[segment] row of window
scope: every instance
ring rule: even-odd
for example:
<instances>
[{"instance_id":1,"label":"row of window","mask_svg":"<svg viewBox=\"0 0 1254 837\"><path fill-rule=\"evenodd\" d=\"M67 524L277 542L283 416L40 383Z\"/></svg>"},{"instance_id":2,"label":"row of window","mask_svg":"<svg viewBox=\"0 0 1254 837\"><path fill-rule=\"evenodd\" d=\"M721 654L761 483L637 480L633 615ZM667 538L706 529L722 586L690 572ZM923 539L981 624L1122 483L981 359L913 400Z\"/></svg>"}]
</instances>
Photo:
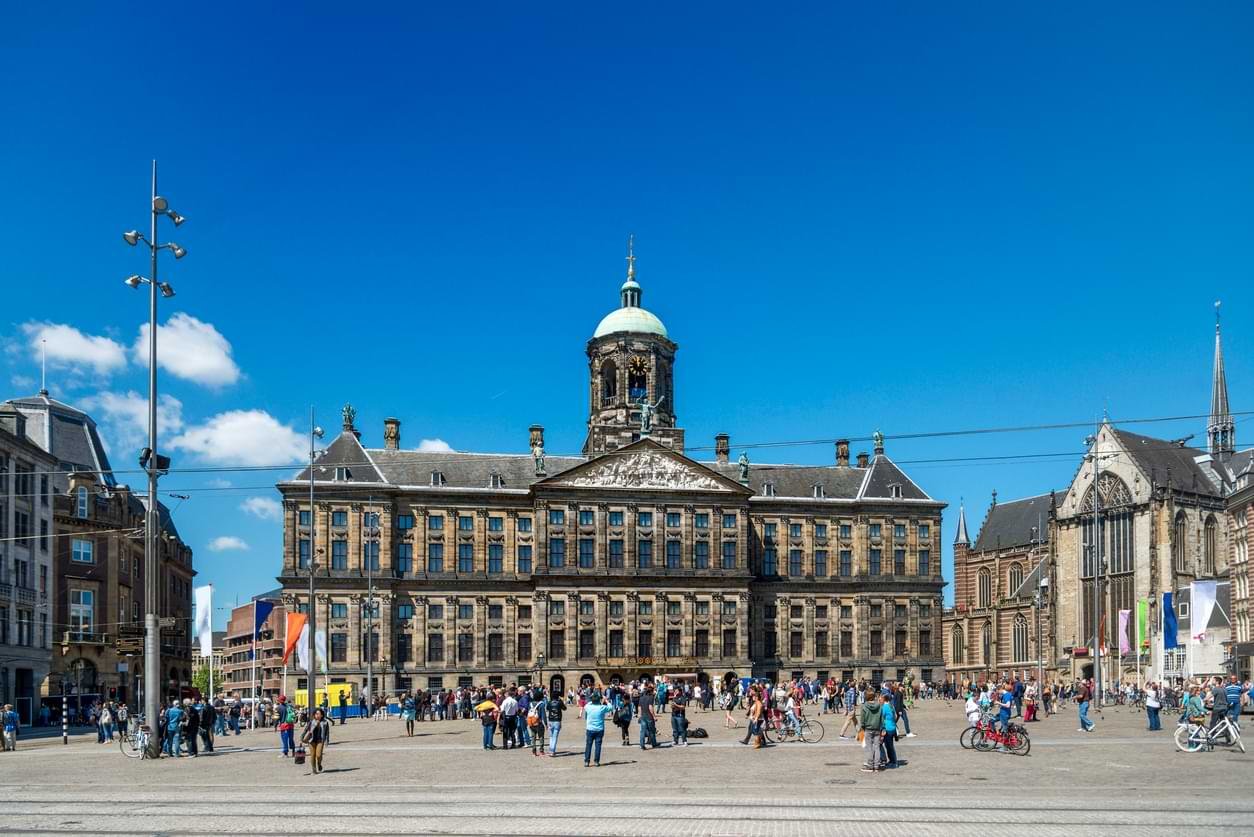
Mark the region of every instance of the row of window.
<instances>
[{"instance_id":1,"label":"row of window","mask_svg":"<svg viewBox=\"0 0 1254 837\"><path fill-rule=\"evenodd\" d=\"M48 613L39 613L37 625L34 611L26 608L17 608L14 614L16 618L16 633L11 637L9 607L0 606L0 645L12 645L43 648L49 647L48 626Z\"/></svg>"},{"instance_id":2,"label":"row of window","mask_svg":"<svg viewBox=\"0 0 1254 837\"><path fill-rule=\"evenodd\" d=\"M1030 662L1033 658L1029 650L1028 620L1024 614L1017 614L1012 622L1011 631L1011 662ZM991 622L985 622L980 629L980 659L970 660L970 664L998 665L994 654L993 629ZM966 641L964 628L958 624L952 628L950 653L952 665L967 664Z\"/></svg>"},{"instance_id":3,"label":"row of window","mask_svg":"<svg viewBox=\"0 0 1254 837\"><path fill-rule=\"evenodd\" d=\"M917 550L913 566L908 565L906 549L895 549L892 556L891 574L904 577L912 572L919 576L929 576L934 573L930 558L930 549ZM779 554L777 548L767 545L763 550L762 574L769 577L779 575ZM883 552L880 548L874 547L868 550L867 574L871 576L886 575ZM789 549L786 575L794 577L805 575L804 552L800 549ZM853 574L853 550L843 549L838 552L837 576L850 578ZM814 550L813 575L823 577L829 574L828 552L824 550Z\"/></svg>"}]
</instances>

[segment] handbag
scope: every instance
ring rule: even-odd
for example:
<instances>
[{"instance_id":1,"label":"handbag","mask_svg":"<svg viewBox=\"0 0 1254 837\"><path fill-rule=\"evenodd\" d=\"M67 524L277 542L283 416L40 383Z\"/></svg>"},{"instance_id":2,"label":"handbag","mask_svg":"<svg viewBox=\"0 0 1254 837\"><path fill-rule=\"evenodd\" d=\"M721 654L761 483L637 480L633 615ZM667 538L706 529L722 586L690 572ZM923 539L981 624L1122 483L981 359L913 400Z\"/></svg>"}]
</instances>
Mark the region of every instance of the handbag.
<instances>
[{"instance_id":1,"label":"handbag","mask_svg":"<svg viewBox=\"0 0 1254 837\"><path fill-rule=\"evenodd\" d=\"M306 757L306 751L304 746L297 746L295 750L294 761L295 765L301 765L305 763Z\"/></svg>"}]
</instances>

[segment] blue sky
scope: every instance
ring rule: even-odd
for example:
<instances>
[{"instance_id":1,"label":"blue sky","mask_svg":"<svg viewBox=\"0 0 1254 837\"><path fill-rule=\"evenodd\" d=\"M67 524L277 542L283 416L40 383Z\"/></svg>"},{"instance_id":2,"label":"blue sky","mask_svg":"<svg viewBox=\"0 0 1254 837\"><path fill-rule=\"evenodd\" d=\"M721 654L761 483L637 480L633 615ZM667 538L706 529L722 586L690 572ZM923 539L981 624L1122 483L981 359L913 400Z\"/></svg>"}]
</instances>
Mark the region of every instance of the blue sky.
<instances>
[{"instance_id":1,"label":"blue sky","mask_svg":"<svg viewBox=\"0 0 1254 837\"><path fill-rule=\"evenodd\" d=\"M405 446L437 438L458 449L524 451L528 424L544 423L553 454L578 450L586 416L584 341L617 299L626 234L634 231L644 300L678 340L677 411L694 447L726 430L736 444L1088 420L1204 413L1208 409L1214 299L1222 299L1233 409L1254 409L1251 266L1254 123L1254 12L1248 4L1055 4L1047 8L909 3L791 7L709 3L592 9L584 5L339 6L116 9L90 6L53 16L41 6L8 9L0 40L4 117L0 131L3 383L11 396L38 388L37 338L52 334L51 391L92 409L108 431L116 468L130 462L141 435L145 367L132 351L146 307L120 280L148 266L119 233L145 224L149 159L160 158L162 191L190 220L172 236L190 255L162 267L179 294L162 308L172 354L161 376L176 466L278 465L300 450L311 403L330 427L341 404L352 401L368 443L380 444L382 418L400 416ZM170 475L162 487L189 495L176 517L222 605L273 586L281 530L266 514L277 472ZM1068 483L1078 459L919 462L906 467L928 492L953 504L944 531L949 542L960 496L978 525L993 488L1008 499ZM1082 429L889 442L889 455L904 461L1082 451ZM830 462L830 444L750 453L756 461ZM1205 429L1197 420L1132 428L1171 437ZM235 538L248 548L211 550L217 538Z\"/></svg>"}]
</instances>

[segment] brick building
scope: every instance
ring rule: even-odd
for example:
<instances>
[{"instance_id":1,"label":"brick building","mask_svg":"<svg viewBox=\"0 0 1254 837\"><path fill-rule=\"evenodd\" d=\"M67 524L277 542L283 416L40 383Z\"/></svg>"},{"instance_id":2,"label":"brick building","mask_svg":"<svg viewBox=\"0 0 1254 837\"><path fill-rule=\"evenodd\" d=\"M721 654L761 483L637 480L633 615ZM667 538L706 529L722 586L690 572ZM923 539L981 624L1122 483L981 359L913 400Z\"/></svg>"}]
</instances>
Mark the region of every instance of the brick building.
<instances>
[{"instance_id":1,"label":"brick building","mask_svg":"<svg viewBox=\"0 0 1254 837\"><path fill-rule=\"evenodd\" d=\"M309 509L309 472L277 485L284 501L283 601L290 608L307 608L312 526L318 591L317 627L327 633L329 679L364 685L367 657L374 658L375 687L386 691L472 682L545 680L556 687L670 673L709 679L756 675L939 679L942 674L939 634L941 613L940 520L944 503L932 499L889 459L879 436L873 450L851 462L848 442L837 443L832 466L779 465L732 461L730 436L716 435L713 462L686 457L672 370L678 348L658 318L640 307L641 291L631 263L620 306L603 319L585 348L589 372L587 436L582 457L545 456L543 427L530 427L524 454L431 453L402 449L398 419L385 421L382 447L363 447L352 408L345 408L342 430L315 463L315 508Z\"/></svg>"},{"instance_id":2,"label":"brick building","mask_svg":"<svg viewBox=\"0 0 1254 837\"><path fill-rule=\"evenodd\" d=\"M226 631L221 691L236 694L241 697L251 697L255 686L258 697L274 698L284 693L282 658L285 638L286 611L281 601L283 590L278 589L254 597L252 602L233 608ZM252 654L253 646L254 602L271 601L275 606L263 623L257 637L255 667Z\"/></svg>"}]
</instances>

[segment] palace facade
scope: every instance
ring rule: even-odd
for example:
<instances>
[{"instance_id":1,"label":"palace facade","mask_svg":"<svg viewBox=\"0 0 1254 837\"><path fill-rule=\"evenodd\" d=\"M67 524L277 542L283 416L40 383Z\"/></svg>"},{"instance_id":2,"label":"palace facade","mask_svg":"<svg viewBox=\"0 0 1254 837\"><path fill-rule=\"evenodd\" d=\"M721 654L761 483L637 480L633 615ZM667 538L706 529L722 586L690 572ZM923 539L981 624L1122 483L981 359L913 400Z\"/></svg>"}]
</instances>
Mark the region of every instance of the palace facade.
<instances>
[{"instance_id":1,"label":"palace facade","mask_svg":"<svg viewBox=\"0 0 1254 837\"><path fill-rule=\"evenodd\" d=\"M586 346L590 402L582 457L546 456L543 426L529 427L524 453L421 452L401 447L399 419L385 420L381 447L363 445L352 408L345 407L342 429L313 465L314 508L310 508L309 470L277 486L284 499L283 601L290 610L307 609L310 566L316 574L317 629L326 633L328 679L365 687L369 662L375 689L385 692L473 683L544 682L556 688L663 674L688 675L700 681L748 676L941 679L941 514L945 504L930 497L889 459L877 433L874 449L851 460L848 441L836 442L833 465L770 465L732 459L729 435L716 435L714 461L698 461L686 455L684 430L678 426L674 371L678 347L659 319L643 307L631 257L627 279L620 289L620 305L600 322Z\"/></svg>"}]
</instances>

